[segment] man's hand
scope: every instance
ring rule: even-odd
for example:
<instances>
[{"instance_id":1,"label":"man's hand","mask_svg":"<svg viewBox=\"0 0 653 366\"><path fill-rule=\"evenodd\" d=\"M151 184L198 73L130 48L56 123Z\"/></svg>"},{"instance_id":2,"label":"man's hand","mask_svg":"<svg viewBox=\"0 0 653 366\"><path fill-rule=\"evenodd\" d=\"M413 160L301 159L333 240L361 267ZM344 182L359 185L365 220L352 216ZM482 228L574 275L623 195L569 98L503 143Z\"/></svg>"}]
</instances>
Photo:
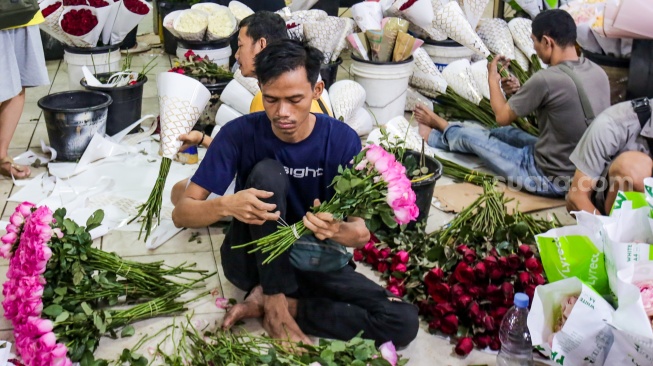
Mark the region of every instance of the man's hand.
<instances>
[{"instance_id":1,"label":"man's hand","mask_svg":"<svg viewBox=\"0 0 653 366\"><path fill-rule=\"evenodd\" d=\"M324 240L332 238L340 231L341 221L335 220L331 213L322 213L314 214L309 211L303 219L305 227L313 233L317 239ZM314 206L317 207L321 204L319 200L315 198L314 202Z\"/></svg>"},{"instance_id":2,"label":"man's hand","mask_svg":"<svg viewBox=\"0 0 653 366\"><path fill-rule=\"evenodd\" d=\"M497 84L501 82L501 78L500 71L507 70L510 64L510 59L509 59L502 55L494 57L492 62L488 64L488 82Z\"/></svg>"},{"instance_id":3,"label":"man's hand","mask_svg":"<svg viewBox=\"0 0 653 366\"><path fill-rule=\"evenodd\" d=\"M194 130L189 132L189 134L184 134L180 136L179 135L179 140L183 142L183 144L179 150L179 152L185 151L187 149L192 146L196 146L199 145L202 139L203 134L199 131Z\"/></svg>"},{"instance_id":4,"label":"man's hand","mask_svg":"<svg viewBox=\"0 0 653 366\"><path fill-rule=\"evenodd\" d=\"M520 88L521 86L518 79L515 76L511 75L509 77L501 79L501 86L503 91L508 95L512 95L516 93Z\"/></svg>"},{"instance_id":5,"label":"man's hand","mask_svg":"<svg viewBox=\"0 0 653 366\"><path fill-rule=\"evenodd\" d=\"M288 306L288 302L284 294L276 294L274 295L264 295L264 317L263 324L264 328L272 338L279 339L287 339L296 342L302 342L309 345L313 342L303 333L290 313Z\"/></svg>"},{"instance_id":6,"label":"man's hand","mask_svg":"<svg viewBox=\"0 0 653 366\"><path fill-rule=\"evenodd\" d=\"M260 200L263 199L273 197L273 193L252 188L240 191L232 195L222 197L228 201L225 205L228 209L228 216L232 216L243 223L255 225L261 225L267 221L275 221L279 219L280 215L280 211L272 212L276 208L275 204L266 203Z\"/></svg>"}]
</instances>

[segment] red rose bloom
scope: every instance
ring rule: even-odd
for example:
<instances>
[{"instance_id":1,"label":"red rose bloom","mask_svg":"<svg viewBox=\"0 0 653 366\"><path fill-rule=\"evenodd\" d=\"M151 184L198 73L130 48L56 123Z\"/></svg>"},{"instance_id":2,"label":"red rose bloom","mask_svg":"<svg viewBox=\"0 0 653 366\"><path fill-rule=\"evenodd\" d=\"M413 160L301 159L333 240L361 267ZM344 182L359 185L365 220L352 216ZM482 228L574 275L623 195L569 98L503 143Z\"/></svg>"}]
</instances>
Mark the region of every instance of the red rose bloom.
<instances>
[{"instance_id":1,"label":"red rose bloom","mask_svg":"<svg viewBox=\"0 0 653 366\"><path fill-rule=\"evenodd\" d=\"M44 18L46 18L57 10L62 6L62 3L61 2L57 2L43 9L42 14Z\"/></svg>"},{"instance_id":2,"label":"red rose bloom","mask_svg":"<svg viewBox=\"0 0 653 366\"><path fill-rule=\"evenodd\" d=\"M89 33L98 23L97 17L88 9L82 9L78 10L74 9L64 14L64 15L61 21L61 26L64 31L65 32L74 36L82 36Z\"/></svg>"},{"instance_id":3,"label":"red rose bloom","mask_svg":"<svg viewBox=\"0 0 653 366\"><path fill-rule=\"evenodd\" d=\"M441 318L449 314L451 314L455 312L453 305L447 302L441 302L443 303L439 303L434 307L433 311L433 315L439 318Z\"/></svg>"},{"instance_id":4,"label":"red rose bloom","mask_svg":"<svg viewBox=\"0 0 653 366\"><path fill-rule=\"evenodd\" d=\"M518 279L521 284L525 286L531 283L531 278L529 273L524 271L518 273Z\"/></svg>"},{"instance_id":5,"label":"red rose bloom","mask_svg":"<svg viewBox=\"0 0 653 366\"><path fill-rule=\"evenodd\" d=\"M482 335L475 335L473 339L476 345L479 349L484 349L488 347L492 339L490 335L484 334L480 334Z\"/></svg>"},{"instance_id":6,"label":"red rose bloom","mask_svg":"<svg viewBox=\"0 0 653 366\"><path fill-rule=\"evenodd\" d=\"M364 255L361 249L355 249L353 255L354 262L355 261L361 261L364 259Z\"/></svg>"},{"instance_id":7,"label":"red rose bloom","mask_svg":"<svg viewBox=\"0 0 653 366\"><path fill-rule=\"evenodd\" d=\"M463 253L463 257L465 261L471 264L476 261L477 256L475 251L472 249L468 249Z\"/></svg>"},{"instance_id":8,"label":"red rose bloom","mask_svg":"<svg viewBox=\"0 0 653 366\"><path fill-rule=\"evenodd\" d=\"M498 280L502 279L504 275L504 271L498 268L495 268L490 271L490 279L497 281Z\"/></svg>"},{"instance_id":9,"label":"red rose bloom","mask_svg":"<svg viewBox=\"0 0 653 366\"><path fill-rule=\"evenodd\" d=\"M508 261L507 257L499 257L498 260L499 267L503 269L507 269L510 268L508 264Z\"/></svg>"},{"instance_id":10,"label":"red rose bloom","mask_svg":"<svg viewBox=\"0 0 653 366\"><path fill-rule=\"evenodd\" d=\"M366 261L368 264L375 265L378 263L380 254L378 249L376 248L372 248L372 250L367 253Z\"/></svg>"},{"instance_id":11,"label":"red rose bloom","mask_svg":"<svg viewBox=\"0 0 653 366\"><path fill-rule=\"evenodd\" d=\"M496 305L503 304L504 297L502 291L498 286L491 284L486 288L486 295L487 299L491 301L492 304Z\"/></svg>"},{"instance_id":12,"label":"red rose bloom","mask_svg":"<svg viewBox=\"0 0 653 366\"><path fill-rule=\"evenodd\" d=\"M438 330L439 329L441 324L441 320L439 319L435 319L428 323L429 329L436 330Z\"/></svg>"},{"instance_id":13,"label":"red rose bloom","mask_svg":"<svg viewBox=\"0 0 653 366\"><path fill-rule=\"evenodd\" d=\"M290 23L286 25L287 30L288 29L292 29L298 27L298 24L293 22L294 23Z\"/></svg>"},{"instance_id":14,"label":"red rose bloom","mask_svg":"<svg viewBox=\"0 0 653 366\"><path fill-rule=\"evenodd\" d=\"M149 13L149 7L142 2L138 0L123 0L123 3L128 10L136 14L141 15L145 15Z\"/></svg>"},{"instance_id":15,"label":"red rose bloom","mask_svg":"<svg viewBox=\"0 0 653 366\"><path fill-rule=\"evenodd\" d=\"M375 250L375 243L371 240L367 242L363 248L363 251L367 253L367 252L371 252L374 248ZM189 57L187 56L189 52L191 53L194 51L190 50L185 54L185 57Z\"/></svg>"},{"instance_id":16,"label":"red rose bloom","mask_svg":"<svg viewBox=\"0 0 653 366\"><path fill-rule=\"evenodd\" d=\"M475 279L473 270L468 264L464 262L460 262L457 266L454 272L454 276L457 281L461 283L468 284L472 283Z\"/></svg>"},{"instance_id":17,"label":"red rose bloom","mask_svg":"<svg viewBox=\"0 0 653 366\"><path fill-rule=\"evenodd\" d=\"M518 247L519 254L526 258L531 258L533 255L533 253L530 247L530 246L523 244Z\"/></svg>"},{"instance_id":18,"label":"red rose bloom","mask_svg":"<svg viewBox=\"0 0 653 366\"><path fill-rule=\"evenodd\" d=\"M461 356L465 356L469 354L472 350L474 346L472 339L472 338L468 337L464 337L459 339L455 347L455 353Z\"/></svg>"},{"instance_id":19,"label":"red rose bloom","mask_svg":"<svg viewBox=\"0 0 653 366\"><path fill-rule=\"evenodd\" d=\"M394 271L404 273L407 271L407 268L405 264L401 263L393 263L391 267L391 271L396 272Z\"/></svg>"},{"instance_id":20,"label":"red rose bloom","mask_svg":"<svg viewBox=\"0 0 653 366\"><path fill-rule=\"evenodd\" d=\"M442 318L440 325L440 329L443 333L451 335L456 333L458 329L458 317L453 314L449 314Z\"/></svg>"},{"instance_id":21,"label":"red rose bloom","mask_svg":"<svg viewBox=\"0 0 653 366\"><path fill-rule=\"evenodd\" d=\"M406 291L405 287L403 286L395 285L391 285L387 287L387 290L394 294L394 295L398 297L402 297L405 295Z\"/></svg>"},{"instance_id":22,"label":"red rose bloom","mask_svg":"<svg viewBox=\"0 0 653 366\"><path fill-rule=\"evenodd\" d=\"M440 282L444 276L444 271L440 268L432 268L425 276L424 281L427 287L431 287Z\"/></svg>"},{"instance_id":23,"label":"red rose bloom","mask_svg":"<svg viewBox=\"0 0 653 366\"><path fill-rule=\"evenodd\" d=\"M496 336L492 337L491 341L489 344L490 349L495 351L500 349L501 347L501 343L498 337L498 335L494 335Z\"/></svg>"},{"instance_id":24,"label":"red rose bloom","mask_svg":"<svg viewBox=\"0 0 653 366\"><path fill-rule=\"evenodd\" d=\"M85 0L63 0L63 5L66 6L71 6L84 5L88 5L88 2Z\"/></svg>"},{"instance_id":25,"label":"red rose bloom","mask_svg":"<svg viewBox=\"0 0 653 366\"><path fill-rule=\"evenodd\" d=\"M478 286L471 286L467 289L467 293L473 298L476 298L481 297L484 293L484 291L482 287Z\"/></svg>"},{"instance_id":26,"label":"red rose bloom","mask_svg":"<svg viewBox=\"0 0 653 366\"><path fill-rule=\"evenodd\" d=\"M181 68L180 68L175 71L180 74L185 74L185 71Z\"/></svg>"},{"instance_id":27,"label":"red rose bloom","mask_svg":"<svg viewBox=\"0 0 653 366\"><path fill-rule=\"evenodd\" d=\"M490 312L491 316L499 323L502 321L505 315L509 309L506 307L497 307Z\"/></svg>"},{"instance_id":28,"label":"red rose bloom","mask_svg":"<svg viewBox=\"0 0 653 366\"><path fill-rule=\"evenodd\" d=\"M440 283L428 288L428 293L433 299L436 303L445 302L449 301L450 297L450 287L446 284Z\"/></svg>"},{"instance_id":29,"label":"red rose bloom","mask_svg":"<svg viewBox=\"0 0 653 366\"><path fill-rule=\"evenodd\" d=\"M508 300L512 301L514 297L514 287L511 283L507 282L504 282L501 286L502 292L503 290L504 297Z\"/></svg>"},{"instance_id":30,"label":"red rose bloom","mask_svg":"<svg viewBox=\"0 0 653 366\"><path fill-rule=\"evenodd\" d=\"M525 260L525 265L526 269L534 273L538 274L542 272L542 268L541 264L537 258L532 257Z\"/></svg>"},{"instance_id":31,"label":"red rose bloom","mask_svg":"<svg viewBox=\"0 0 653 366\"><path fill-rule=\"evenodd\" d=\"M478 318L481 312L480 307L480 305L476 302L472 302L469 307L468 312L470 318L474 319Z\"/></svg>"},{"instance_id":32,"label":"red rose bloom","mask_svg":"<svg viewBox=\"0 0 653 366\"><path fill-rule=\"evenodd\" d=\"M380 251L380 254L379 258L381 259L385 259L389 257L391 253L391 249L389 248L385 248Z\"/></svg>"},{"instance_id":33,"label":"red rose bloom","mask_svg":"<svg viewBox=\"0 0 653 366\"><path fill-rule=\"evenodd\" d=\"M408 263L409 259L409 253L403 250L401 250L395 254L395 258L397 258L400 262L405 264Z\"/></svg>"},{"instance_id":34,"label":"red rose bloom","mask_svg":"<svg viewBox=\"0 0 653 366\"><path fill-rule=\"evenodd\" d=\"M537 274L531 273L530 276L532 282L536 285L542 285L545 283L545 279L544 278L541 274Z\"/></svg>"},{"instance_id":35,"label":"red rose bloom","mask_svg":"<svg viewBox=\"0 0 653 366\"><path fill-rule=\"evenodd\" d=\"M507 259L509 268L516 270L521 266L522 261L520 257L516 254L510 254Z\"/></svg>"},{"instance_id":36,"label":"red rose bloom","mask_svg":"<svg viewBox=\"0 0 653 366\"><path fill-rule=\"evenodd\" d=\"M483 263L485 264L488 269L493 269L497 267L498 263L497 258L493 256L489 256L483 259Z\"/></svg>"},{"instance_id":37,"label":"red rose bloom","mask_svg":"<svg viewBox=\"0 0 653 366\"><path fill-rule=\"evenodd\" d=\"M524 292L528 296L531 302L534 296L536 285L531 284L526 286L525 285Z\"/></svg>"},{"instance_id":38,"label":"red rose bloom","mask_svg":"<svg viewBox=\"0 0 653 366\"><path fill-rule=\"evenodd\" d=\"M88 0L89 5L96 8L101 8L109 5L109 3L108 3L103 0Z\"/></svg>"},{"instance_id":39,"label":"red rose bloom","mask_svg":"<svg viewBox=\"0 0 653 366\"><path fill-rule=\"evenodd\" d=\"M485 279L487 276L487 270L486 265L482 262L478 262L474 267L474 273L477 279Z\"/></svg>"},{"instance_id":40,"label":"red rose bloom","mask_svg":"<svg viewBox=\"0 0 653 366\"><path fill-rule=\"evenodd\" d=\"M377 271L382 272L380 273L385 273L388 269L388 264L386 262L382 261L378 263L377 267Z\"/></svg>"},{"instance_id":41,"label":"red rose bloom","mask_svg":"<svg viewBox=\"0 0 653 366\"><path fill-rule=\"evenodd\" d=\"M417 0L409 0L403 4L399 9L399 11L403 11L407 9L413 5Z\"/></svg>"},{"instance_id":42,"label":"red rose bloom","mask_svg":"<svg viewBox=\"0 0 653 366\"><path fill-rule=\"evenodd\" d=\"M458 298L454 299L454 301L456 305L459 310L463 310L467 309L467 308L472 301L472 300L471 296L467 295L463 295Z\"/></svg>"},{"instance_id":43,"label":"red rose bloom","mask_svg":"<svg viewBox=\"0 0 653 366\"><path fill-rule=\"evenodd\" d=\"M457 247L456 246L456 251L460 254L464 254L465 252L465 251L469 250L469 247L466 245L462 244Z\"/></svg>"},{"instance_id":44,"label":"red rose bloom","mask_svg":"<svg viewBox=\"0 0 653 366\"><path fill-rule=\"evenodd\" d=\"M455 284L452 288L451 293L453 298L455 299L464 295L465 293L465 287L461 284Z\"/></svg>"},{"instance_id":45,"label":"red rose bloom","mask_svg":"<svg viewBox=\"0 0 653 366\"><path fill-rule=\"evenodd\" d=\"M483 325L486 331L491 331L495 330L495 319L489 315L486 315L483 319Z\"/></svg>"}]
</instances>

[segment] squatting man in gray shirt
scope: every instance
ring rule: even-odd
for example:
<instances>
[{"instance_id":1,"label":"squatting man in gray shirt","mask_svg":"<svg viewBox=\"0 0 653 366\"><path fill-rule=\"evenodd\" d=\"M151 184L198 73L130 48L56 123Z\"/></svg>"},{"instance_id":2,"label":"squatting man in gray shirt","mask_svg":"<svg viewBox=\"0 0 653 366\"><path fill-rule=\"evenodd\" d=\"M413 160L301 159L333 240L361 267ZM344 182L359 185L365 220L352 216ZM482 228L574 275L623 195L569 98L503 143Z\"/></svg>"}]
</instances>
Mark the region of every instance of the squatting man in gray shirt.
<instances>
[{"instance_id":1,"label":"squatting man in gray shirt","mask_svg":"<svg viewBox=\"0 0 653 366\"><path fill-rule=\"evenodd\" d=\"M536 72L521 88L515 77L502 79L497 69L499 62L505 68L509 61L503 56L496 57L489 67L489 81L491 105L499 127L490 130L475 128L467 128L459 124L448 122L420 104L415 108L415 116L420 125L420 134L431 146L451 151L474 154L480 157L486 166L513 185L535 194L551 197L564 197L576 168L568 158L591 121L586 117L581 100L581 88L586 95L593 113L597 115L609 106L609 84L607 76L601 68L587 59L579 58L575 49L576 26L570 15L562 10L548 10L537 15L532 23L532 37L537 54L550 68ZM536 113L540 136L533 136L509 125L519 117L524 117ZM507 93L513 95L506 101L501 86Z\"/></svg>"}]
</instances>

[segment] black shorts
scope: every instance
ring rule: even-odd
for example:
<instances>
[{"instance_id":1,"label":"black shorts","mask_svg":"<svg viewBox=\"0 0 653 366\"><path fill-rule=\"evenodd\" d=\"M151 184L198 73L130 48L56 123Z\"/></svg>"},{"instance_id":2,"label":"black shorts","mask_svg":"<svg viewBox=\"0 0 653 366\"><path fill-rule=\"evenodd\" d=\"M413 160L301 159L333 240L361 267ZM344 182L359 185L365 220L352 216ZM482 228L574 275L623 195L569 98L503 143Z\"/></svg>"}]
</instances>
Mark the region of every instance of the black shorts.
<instances>
[{"instance_id":1,"label":"black shorts","mask_svg":"<svg viewBox=\"0 0 653 366\"><path fill-rule=\"evenodd\" d=\"M605 205L606 201L607 193L609 189L609 172L611 165L611 163L606 166L600 177L599 181L603 182L592 191L591 198L592 203L599 211L603 215L609 215L605 210Z\"/></svg>"}]
</instances>

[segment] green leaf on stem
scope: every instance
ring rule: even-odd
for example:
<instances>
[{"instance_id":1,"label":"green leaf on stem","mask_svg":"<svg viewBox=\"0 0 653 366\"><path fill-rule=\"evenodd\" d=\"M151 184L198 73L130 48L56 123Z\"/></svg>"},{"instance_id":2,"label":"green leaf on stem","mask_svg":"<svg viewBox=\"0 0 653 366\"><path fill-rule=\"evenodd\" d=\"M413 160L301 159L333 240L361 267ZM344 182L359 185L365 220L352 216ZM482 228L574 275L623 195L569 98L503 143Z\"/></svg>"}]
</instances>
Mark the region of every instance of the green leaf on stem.
<instances>
[{"instance_id":1,"label":"green leaf on stem","mask_svg":"<svg viewBox=\"0 0 653 366\"><path fill-rule=\"evenodd\" d=\"M126 337L130 337L134 335L135 333L135 328L131 325L129 325L124 328L123 328L121 332L121 336L122 338Z\"/></svg>"},{"instance_id":2,"label":"green leaf on stem","mask_svg":"<svg viewBox=\"0 0 653 366\"><path fill-rule=\"evenodd\" d=\"M93 311L89 305L85 302L82 302L81 305L82 309L87 316L90 316L93 312Z\"/></svg>"},{"instance_id":3,"label":"green leaf on stem","mask_svg":"<svg viewBox=\"0 0 653 366\"><path fill-rule=\"evenodd\" d=\"M65 321L70 317L70 313L65 311L64 311L56 317L55 322L56 323L61 323Z\"/></svg>"},{"instance_id":4,"label":"green leaf on stem","mask_svg":"<svg viewBox=\"0 0 653 366\"><path fill-rule=\"evenodd\" d=\"M59 305L53 304L43 309L43 313L47 315L52 317L56 317L60 315L63 311L63 307Z\"/></svg>"},{"instance_id":5,"label":"green leaf on stem","mask_svg":"<svg viewBox=\"0 0 653 366\"><path fill-rule=\"evenodd\" d=\"M103 210L97 210L88 218L86 224L88 232L89 231L95 228L100 226L104 218L104 214Z\"/></svg>"}]
</instances>

